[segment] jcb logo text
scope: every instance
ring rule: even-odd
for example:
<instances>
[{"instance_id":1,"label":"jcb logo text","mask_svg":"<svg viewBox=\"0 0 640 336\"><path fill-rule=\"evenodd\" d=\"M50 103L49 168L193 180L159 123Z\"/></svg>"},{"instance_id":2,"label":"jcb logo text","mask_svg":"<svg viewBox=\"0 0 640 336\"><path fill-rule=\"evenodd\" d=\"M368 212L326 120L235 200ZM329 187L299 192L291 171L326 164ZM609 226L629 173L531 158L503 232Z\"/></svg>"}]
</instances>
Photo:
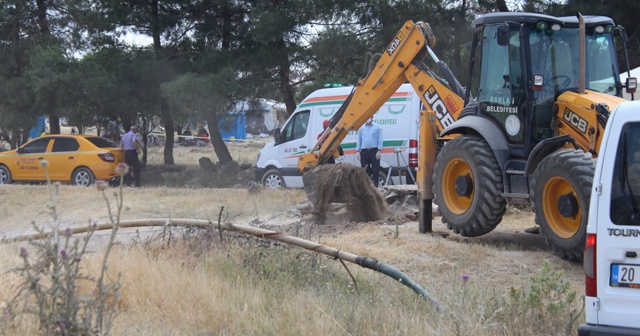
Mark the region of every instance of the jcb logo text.
<instances>
[{"instance_id":1,"label":"jcb logo text","mask_svg":"<svg viewBox=\"0 0 640 336\"><path fill-rule=\"evenodd\" d=\"M564 112L563 119L570 123L572 125L579 130L584 133L586 133L587 129L587 121L580 116L574 112L567 108L566 108Z\"/></svg>"},{"instance_id":2,"label":"jcb logo text","mask_svg":"<svg viewBox=\"0 0 640 336\"><path fill-rule=\"evenodd\" d=\"M446 106L443 102L436 90L435 87L431 86L426 91L424 94L424 97L432 110L436 112L436 116L443 128L445 128L452 124L454 120L452 116L449 112Z\"/></svg>"},{"instance_id":3,"label":"jcb logo text","mask_svg":"<svg viewBox=\"0 0 640 336\"><path fill-rule=\"evenodd\" d=\"M394 54L393 53L397 48L400 43L401 40L400 39L396 37L391 43L387 49L387 53L390 55Z\"/></svg>"}]
</instances>

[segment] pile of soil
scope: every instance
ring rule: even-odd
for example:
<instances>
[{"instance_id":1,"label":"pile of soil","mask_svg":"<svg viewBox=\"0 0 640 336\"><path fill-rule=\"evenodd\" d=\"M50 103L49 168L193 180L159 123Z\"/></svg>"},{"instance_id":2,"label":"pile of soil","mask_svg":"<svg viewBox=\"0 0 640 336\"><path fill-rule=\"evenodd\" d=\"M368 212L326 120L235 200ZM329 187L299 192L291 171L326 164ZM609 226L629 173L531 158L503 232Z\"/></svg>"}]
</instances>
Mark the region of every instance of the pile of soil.
<instances>
[{"instance_id":1,"label":"pile of soil","mask_svg":"<svg viewBox=\"0 0 640 336\"><path fill-rule=\"evenodd\" d=\"M313 204L315 211L316 221L319 223L324 223L328 209L329 211L331 203L345 203L348 212L353 222L368 222L381 220L388 217L389 211L386 201L371 181L364 169L350 164L330 164L316 167L311 173L316 174L316 181L315 186L316 198Z\"/></svg>"},{"instance_id":2,"label":"pile of soil","mask_svg":"<svg viewBox=\"0 0 640 336\"><path fill-rule=\"evenodd\" d=\"M202 157L199 161L199 166L189 166L175 165L171 166L161 165L148 165L141 170L141 177L143 186L158 187L181 188L245 188L255 178L254 169L250 164L238 164L235 160L225 164L215 163L210 159L206 157Z\"/></svg>"}]
</instances>

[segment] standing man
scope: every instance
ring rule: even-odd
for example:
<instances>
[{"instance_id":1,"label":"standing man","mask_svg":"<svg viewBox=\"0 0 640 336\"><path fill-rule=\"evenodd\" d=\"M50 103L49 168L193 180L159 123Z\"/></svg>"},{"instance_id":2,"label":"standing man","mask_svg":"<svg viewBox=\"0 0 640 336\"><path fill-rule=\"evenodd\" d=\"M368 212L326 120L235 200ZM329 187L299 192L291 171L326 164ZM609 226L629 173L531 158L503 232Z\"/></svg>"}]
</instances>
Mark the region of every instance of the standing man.
<instances>
[{"instance_id":1,"label":"standing man","mask_svg":"<svg viewBox=\"0 0 640 336\"><path fill-rule=\"evenodd\" d=\"M322 131L318 134L317 139L319 140L328 127L330 123L330 119L327 119L323 121L323 131ZM324 163L329 164L335 164L335 158L333 155ZM344 156L344 152L341 146L339 144L338 148L338 152L340 156ZM321 147L324 143L324 142L319 146Z\"/></svg>"},{"instance_id":2,"label":"standing man","mask_svg":"<svg viewBox=\"0 0 640 336\"><path fill-rule=\"evenodd\" d=\"M125 181L124 181L127 186L131 186L131 175L132 173L135 180L135 187L140 187L140 165L138 157L141 151L139 141L138 143L137 136L138 129L136 125L132 125L129 132L128 132L122 137L121 146L125 153L125 163L129 166L129 170L125 176Z\"/></svg>"},{"instance_id":3,"label":"standing man","mask_svg":"<svg viewBox=\"0 0 640 336\"><path fill-rule=\"evenodd\" d=\"M378 187L379 173L381 153L383 146L383 141L382 130L380 126L373 122L372 118L369 118L363 126L359 129L356 148L357 158L361 163L361 167L366 167L366 173L370 176L375 187Z\"/></svg>"}]
</instances>

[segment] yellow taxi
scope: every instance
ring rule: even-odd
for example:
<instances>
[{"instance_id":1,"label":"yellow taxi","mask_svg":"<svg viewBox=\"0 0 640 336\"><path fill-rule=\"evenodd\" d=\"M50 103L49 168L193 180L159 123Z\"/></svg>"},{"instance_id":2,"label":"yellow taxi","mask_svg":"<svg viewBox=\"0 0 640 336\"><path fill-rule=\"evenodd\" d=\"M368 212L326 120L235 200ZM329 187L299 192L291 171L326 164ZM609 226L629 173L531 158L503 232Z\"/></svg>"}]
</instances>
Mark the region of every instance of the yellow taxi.
<instances>
[{"instance_id":1,"label":"yellow taxi","mask_svg":"<svg viewBox=\"0 0 640 336\"><path fill-rule=\"evenodd\" d=\"M115 170L117 165L124 162L124 153L117 144L109 140L97 136L60 134L42 136L28 142L15 150L0 152L0 185L10 183L14 181L33 182L46 181L44 169L41 163L45 159L48 163L46 167L50 181L70 182L74 185L87 186L94 184L95 180L116 181L119 177Z\"/></svg>"}]
</instances>

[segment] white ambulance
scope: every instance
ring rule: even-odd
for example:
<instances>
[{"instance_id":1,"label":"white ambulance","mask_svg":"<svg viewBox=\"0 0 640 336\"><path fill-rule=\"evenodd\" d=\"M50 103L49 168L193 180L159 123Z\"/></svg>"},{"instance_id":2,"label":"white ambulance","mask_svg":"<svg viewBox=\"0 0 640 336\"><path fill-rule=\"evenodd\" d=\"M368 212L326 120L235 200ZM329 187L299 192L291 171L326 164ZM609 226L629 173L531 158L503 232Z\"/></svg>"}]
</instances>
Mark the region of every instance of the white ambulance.
<instances>
[{"instance_id":1,"label":"white ambulance","mask_svg":"<svg viewBox=\"0 0 640 336\"><path fill-rule=\"evenodd\" d=\"M256 177L267 188L303 187L302 174L298 169L298 157L302 154L308 153L316 144L318 136L323 130L323 121L332 118L353 89L352 86L319 89L305 98L281 128L274 131L275 141L268 143L258 154ZM421 101L409 84L403 84L381 108L373 115L373 121L381 126L383 135L383 145L379 185L392 184L412 184L415 180L415 167L417 167L418 123ZM344 157L335 161L354 164L360 167L360 162L356 160L356 146L357 130L351 130L342 143Z\"/></svg>"},{"instance_id":2,"label":"white ambulance","mask_svg":"<svg viewBox=\"0 0 640 336\"><path fill-rule=\"evenodd\" d=\"M596 166L590 203L587 231L587 241L584 256L584 270L586 278L586 295L585 300L586 324L579 325L578 334L582 336L591 335L640 335L640 101L621 103L609 117Z\"/></svg>"}]
</instances>

